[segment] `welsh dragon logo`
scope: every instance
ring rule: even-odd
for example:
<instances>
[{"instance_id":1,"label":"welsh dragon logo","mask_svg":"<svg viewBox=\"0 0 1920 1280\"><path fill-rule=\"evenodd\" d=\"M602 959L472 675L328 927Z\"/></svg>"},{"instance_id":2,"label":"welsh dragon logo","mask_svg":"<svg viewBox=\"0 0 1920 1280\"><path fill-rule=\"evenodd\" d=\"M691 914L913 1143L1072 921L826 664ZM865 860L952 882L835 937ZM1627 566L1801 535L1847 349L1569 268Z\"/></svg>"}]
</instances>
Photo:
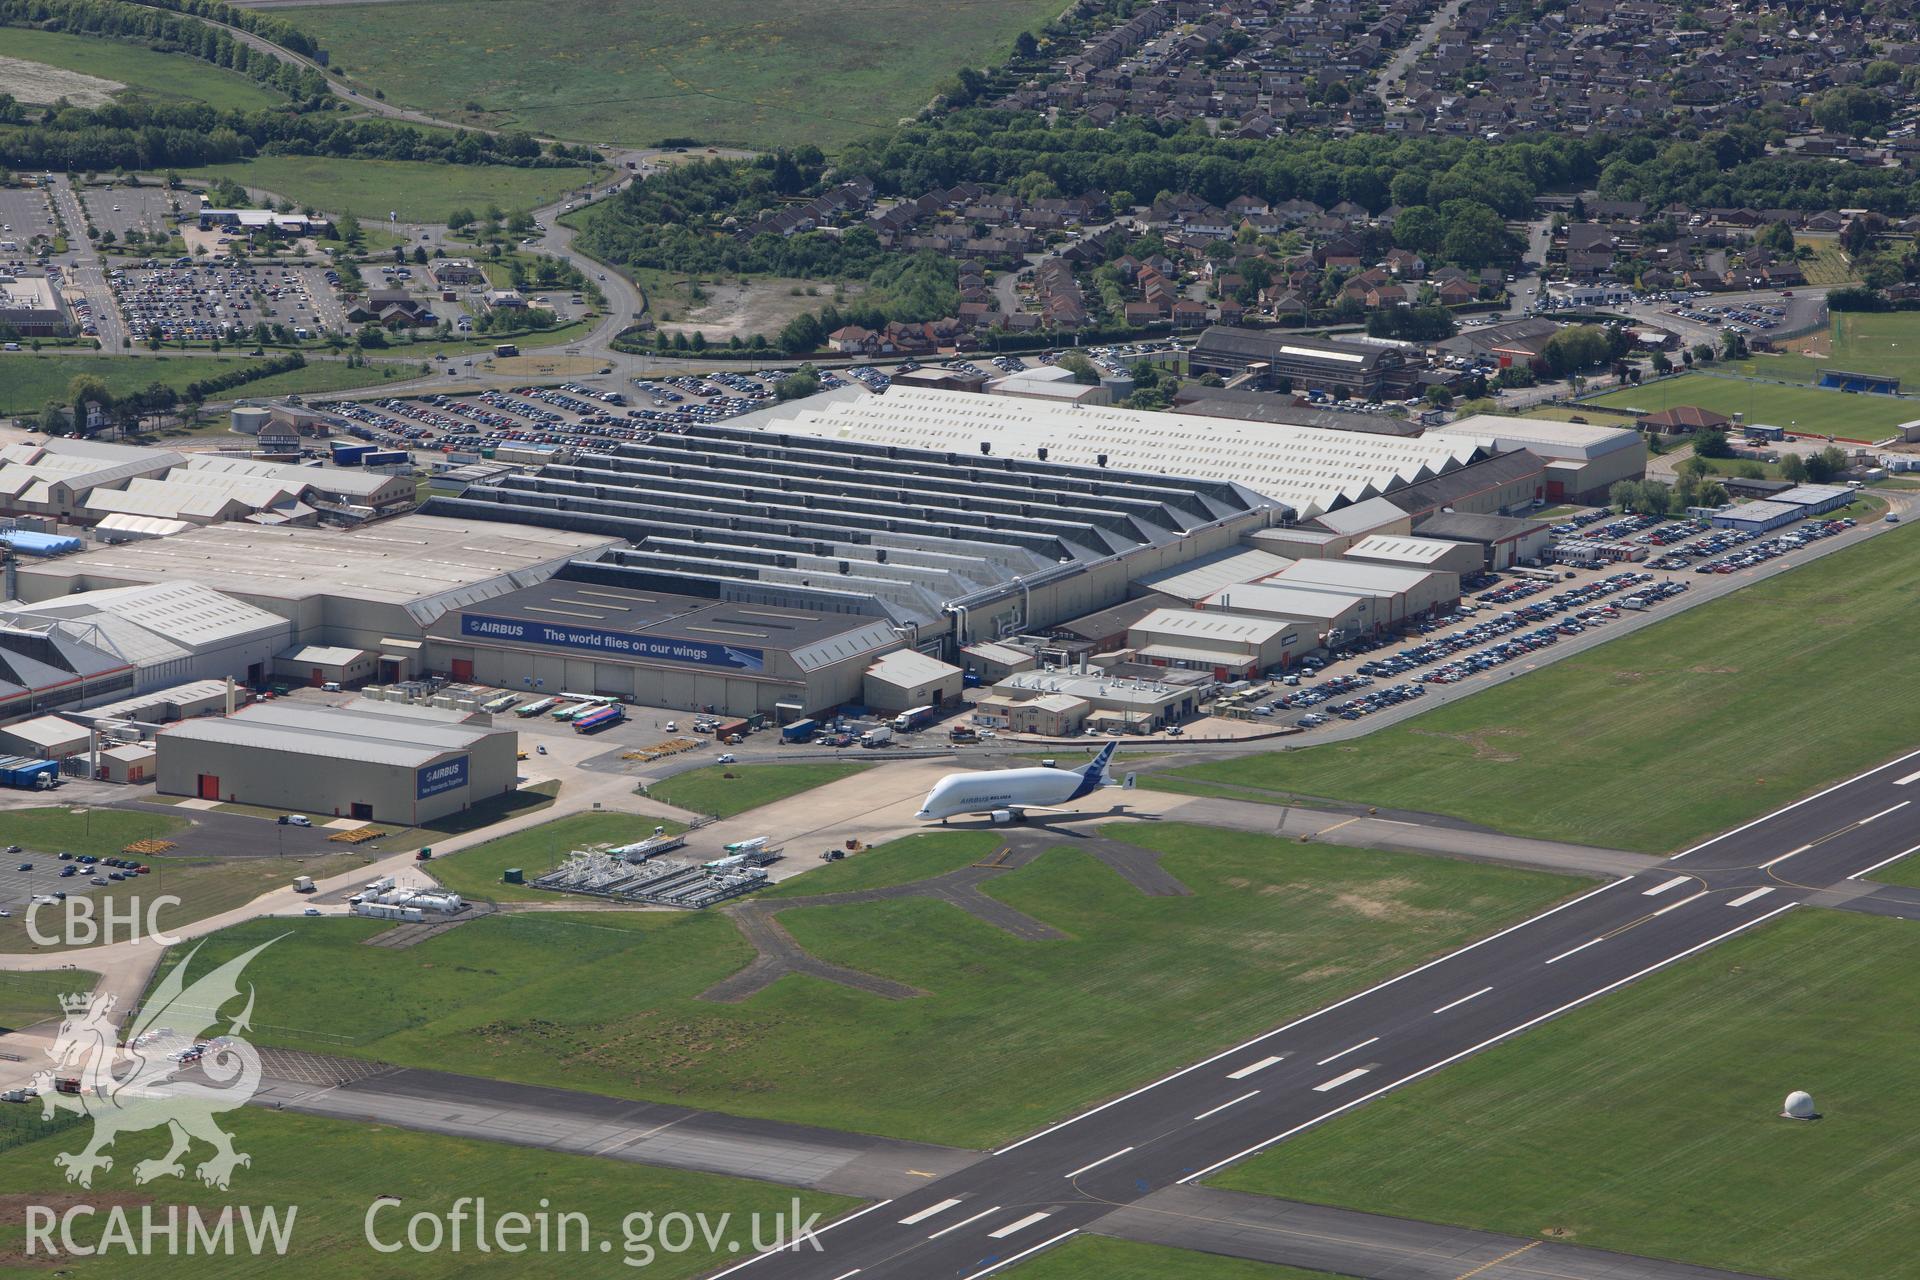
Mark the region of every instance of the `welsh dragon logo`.
<instances>
[{"instance_id":1,"label":"welsh dragon logo","mask_svg":"<svg viewBox=\"0 0 1920 1280\"><path fill-rule=\"evenodd\" d=\"M186 986L185 980L198 946L161 981L120 1044L110 1016L116 1000L112 994L62 996L64 1019L49 1054L56 1068L37 1073L33 1082L43 1101L43 1118L51 1120L57 1109L77 1112L94 1120L92 1139L82 1151L62 1153L54 1158L69 1182L90 1188L95 1171L112 1169L112 1157L103 1153L122 1132L167 1127L173 1145L163 1158L143 1160L133 1168L136 1183L144 1184L162 1176L185 1176L182 1159L196 1139L213 1147L215 1153L195 1170L207 1186L227 1190L235 1168L250 1165L250 1155L234 1150L232 1137L215 1122L216 1115L246 1105L258 1088L262 1068L257 1050L239 1034L249 1029L255 993L249 984L246 1005L222 1036L204 1038L219 1025L221 1007L239 996L241 972L272 940L251 949ZM194 1065L207 1080L175 1078Z\"/></svg>"}]
</instances>

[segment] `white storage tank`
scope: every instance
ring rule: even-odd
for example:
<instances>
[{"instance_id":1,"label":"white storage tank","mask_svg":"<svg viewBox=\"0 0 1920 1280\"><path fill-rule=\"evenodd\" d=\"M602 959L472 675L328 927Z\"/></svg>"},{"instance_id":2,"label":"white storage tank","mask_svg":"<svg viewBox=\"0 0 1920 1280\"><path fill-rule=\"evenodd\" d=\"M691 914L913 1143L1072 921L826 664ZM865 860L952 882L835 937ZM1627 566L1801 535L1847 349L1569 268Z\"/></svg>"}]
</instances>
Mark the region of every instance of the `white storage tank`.
<instances>
[{"instance_id":1,"label":"white storage tank","mask_svg":"<svg viewBox=\"0 0 1920 1280\"><path fill-rule=\"evenodd\" d=\"M237 406L231 412L231 422L232 430L239 433L258 437L262 430L271 420L271 409L255 406Z\"/></svg>"}]
</instances>

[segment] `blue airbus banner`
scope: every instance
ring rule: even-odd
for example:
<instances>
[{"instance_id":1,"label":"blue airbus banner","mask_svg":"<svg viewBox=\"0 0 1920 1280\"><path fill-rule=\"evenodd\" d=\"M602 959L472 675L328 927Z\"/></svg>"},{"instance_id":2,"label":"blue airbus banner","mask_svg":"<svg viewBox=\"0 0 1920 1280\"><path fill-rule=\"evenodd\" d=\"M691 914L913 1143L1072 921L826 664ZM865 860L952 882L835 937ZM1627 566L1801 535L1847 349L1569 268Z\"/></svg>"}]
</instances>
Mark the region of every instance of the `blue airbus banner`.
<instances>
[{"instance_id":1,"label":"blue airbus banner","mask_svg":"<svg viewBox=\"0 0 1920 1280\"><path fill-rule=\"evenodd\" d=\"M566 648L621 657L660 660L758 673L765 671L764 652L757 648L732 646L587 627L462 614L460 630L462 636Z\"/></svg>"},{"instance_id":2,"label":"blue airbus banner","mask_svg":"<svg viewBox=\"0 0 1920 1280\"><path fill-rule=\"evenodd\" d=\"M469 776L469 757L463 755L453 760L421 768L417 772L416 799L423 799L465 786Z\"/></svg>"}]
</instances>

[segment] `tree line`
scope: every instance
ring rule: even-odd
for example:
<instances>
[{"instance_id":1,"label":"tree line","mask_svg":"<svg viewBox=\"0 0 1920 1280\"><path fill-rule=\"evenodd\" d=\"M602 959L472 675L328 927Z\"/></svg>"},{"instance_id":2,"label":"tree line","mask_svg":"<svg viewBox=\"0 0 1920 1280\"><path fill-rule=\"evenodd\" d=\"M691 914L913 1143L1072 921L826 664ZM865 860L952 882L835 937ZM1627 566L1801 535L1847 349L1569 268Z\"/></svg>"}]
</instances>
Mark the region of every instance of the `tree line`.
<instances>
[{"instance_id":1,"label":"tree line","mask_svg":"<svg viewBox=\"0 0 1920 1280\"><path fill-rule=\"evenodd\" d=\"M37 122L0 127L0 167L65 172L154 169L225 163L268 154L304 155L530 167L566 166L576 163L576 148L545 149L527 133L490 135L469 131L426 131L403 123L281 111L222 111L200 102L158 103L137 100L86 108L68 106L48 109Z\"/></svg>"}]
</instances>

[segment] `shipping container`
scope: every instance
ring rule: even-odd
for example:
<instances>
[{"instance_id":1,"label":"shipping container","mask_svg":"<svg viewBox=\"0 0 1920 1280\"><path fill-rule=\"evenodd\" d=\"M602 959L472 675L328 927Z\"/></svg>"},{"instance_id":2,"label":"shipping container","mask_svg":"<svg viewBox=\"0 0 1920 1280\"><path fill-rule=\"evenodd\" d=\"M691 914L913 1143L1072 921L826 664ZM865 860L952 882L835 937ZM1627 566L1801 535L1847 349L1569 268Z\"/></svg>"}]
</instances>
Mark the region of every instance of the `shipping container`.
<instances>
[{"instance_id":1,"label":"shipping container","mask_svg":"<svg viewBox=\"0 0 1920 1280\"><path fill-rule=\"evenodd\" d=\"M783 726L781 733L783 743L808 743L818 728L818 723L811 719L800 719Z\"/></svg>"}]
</instances>

